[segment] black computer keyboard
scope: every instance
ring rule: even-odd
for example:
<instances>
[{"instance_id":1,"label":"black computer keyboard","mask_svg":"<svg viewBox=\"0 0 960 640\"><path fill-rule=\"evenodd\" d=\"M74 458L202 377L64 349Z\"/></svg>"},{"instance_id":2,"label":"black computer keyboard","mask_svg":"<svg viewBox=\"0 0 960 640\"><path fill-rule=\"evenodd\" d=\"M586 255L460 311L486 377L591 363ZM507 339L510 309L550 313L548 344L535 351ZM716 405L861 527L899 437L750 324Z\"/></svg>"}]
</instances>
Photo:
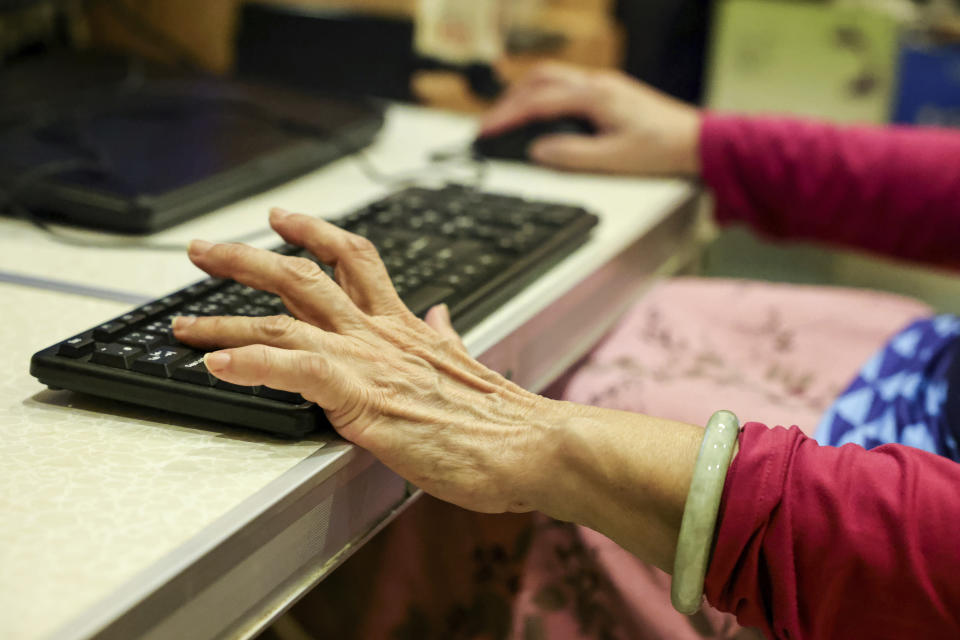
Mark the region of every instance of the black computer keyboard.
<instances>
[{"instance_id":1,"label":"black computer keyboard","mask_svg":"<svg viewBox=\"0 0 960 640\"><path fill-rule=\"evenodd\" d=\"M449 186L439 189L411 187L370 204L338 220L338 225L372 240L378 248L399 294L417 316L442 301L449 306L455 328L465 332L586 239L597 218L582 208L488 193L461 186ZM277 296L228 280L207 278L36 353L31 360L31 374L48 385L259 429L287 437L301 437L326 422L321 410L297 394L262 387L237 386L217 380L206 371L201 351L178 342L171 333L171 318L180 315L228 315L261 316L289 313ZM274 250L287 255L312 256L298 247L283 245Z\"/></svg>"}]
</instances>

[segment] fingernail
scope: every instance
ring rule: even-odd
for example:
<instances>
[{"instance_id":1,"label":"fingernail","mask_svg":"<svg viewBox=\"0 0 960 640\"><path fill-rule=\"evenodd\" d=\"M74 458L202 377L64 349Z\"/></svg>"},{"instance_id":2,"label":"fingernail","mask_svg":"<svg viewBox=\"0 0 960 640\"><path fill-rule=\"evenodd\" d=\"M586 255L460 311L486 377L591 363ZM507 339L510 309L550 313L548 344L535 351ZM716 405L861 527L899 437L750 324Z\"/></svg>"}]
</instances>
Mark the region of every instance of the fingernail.
<instances>
[{"instance_id":1,"label":"fingernail","mask_svg":"<svg viewBox=\"0 0 960 640\"><path fill-rule=\"evenodd\" d=\"M200 239L194 239L189 243L188 252L191 255L200 255L206 252L213 246L213 243Z\"/></svg>"},{"instance_id":2,"label":"fingernail","mask_svg":"<svg viewBox=\"0 0 960 640\"><path fill-rule=\"evenodd\" d=\"M440 312L448 322L450 319L450 313L448 305L446 303L442 303L438 306L440 307Z\"/></svg>"},{"instance_id":3,"label":"fingernail","mask_svg":"<svg viewBox=\"0 0 960 640\"><path fill-rule=\"evenodd\" d=\"M271 209L271 213L275 218L282 219L288 217L292 212L279 207L275 207Z\"/></svg>"},{"instance_id":4,"label":"fingernail","mask_svg":"<svg viewBox=\"0 0 960 640\"><path fill-rule=\"evenodd\" d=\"M214 372L225 369L229 364L231 360L231 357L229 353L219 351L208 353L204 356L204 363L209 371Z\"/></svg>"},{"instance_id":5,"label":"fingernail","mask_svg":"<svg viewBox=\"0 0 960 640\"><path fill-rule=\"evenodd\" d=\"M185 329L195 323L197 317L193 316L177 316L172 319L172 328L175 330Z\"/></svg>"}]
</instances>

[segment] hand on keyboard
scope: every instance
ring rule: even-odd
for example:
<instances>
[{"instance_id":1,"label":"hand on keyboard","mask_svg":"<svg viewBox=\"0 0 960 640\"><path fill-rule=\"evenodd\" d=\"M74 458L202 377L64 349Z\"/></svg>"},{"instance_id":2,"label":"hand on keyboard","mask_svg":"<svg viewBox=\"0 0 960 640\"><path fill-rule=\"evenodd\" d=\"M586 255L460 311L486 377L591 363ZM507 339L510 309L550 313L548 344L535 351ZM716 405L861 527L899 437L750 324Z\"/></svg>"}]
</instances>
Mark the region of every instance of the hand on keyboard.
<instances>
[{"instance_id":1,"label":"hand on keyboard","mask_svg":"<svg viewBox=\"0 0 960 640\"><path fill-rule=\"evenodd\" d=\"M336 283L314 262L238 244L225 245L194 241L189 258L207 273L277 294L293 315L258 317L178 317L173 324L176 338L185 343L217 351L206 355L206 368L217 378L236 385L261 385L301 394L324 408L329 420L343 437L371 451L393 470L435 496L470 509L488 512L531 509L521 498L524 469L535 468L549 425L548 402L499 376L469 356L441 308L429 313L430 326L411 313L396 293L374 246L367 240L316 218L273 210L270 224L289 243L305 248L334 269Z\"/></svg>"},{"instance_id":2,"label":"hand on keyboard","mask_svg":"<svg viewBox=\"0 0 960 640\"><path fill-rule=\"evenodd\" d=\"M586 240L599 219L579 206L478 191L457 184L435 189L411 186L366 204L337 219L336 224L354 235L324 235L317 241L311 229L286 231L294 241L312 245L328 262L338 262L342 287L333 289L323 306L294 288L284 298L226 278L207 278L172 292L33 354L30 372L48 386L92 394L296 438L328 425L316 405L297 394L262 385L235 385L210 376L204 361L204 351L179 342L171 331L171 319L180 316L297 316L329 331L342 309L327 309L338 300L369 315L406 317L395 296L418 318L438 303L444 303L456 328L465 330L480 322ZM260 271L273 263L259 258L248 280L278 282L288 288L311 279L320 260L308 250L285 242L272 250L280 256L296 256L300 261L283 262L286 277ZM380 252L355 250L342 242L361 243L356 236L368 239ZM344 251L352 257L347 262L336 260ZM230 273L229 267L217 264L218 273ZM384 264L390 276L390 284L383 279ZM322 268L333 277L333 269L323 264ZM271 321L281 329L285 319Z\"/></svg>"}]
</instances>

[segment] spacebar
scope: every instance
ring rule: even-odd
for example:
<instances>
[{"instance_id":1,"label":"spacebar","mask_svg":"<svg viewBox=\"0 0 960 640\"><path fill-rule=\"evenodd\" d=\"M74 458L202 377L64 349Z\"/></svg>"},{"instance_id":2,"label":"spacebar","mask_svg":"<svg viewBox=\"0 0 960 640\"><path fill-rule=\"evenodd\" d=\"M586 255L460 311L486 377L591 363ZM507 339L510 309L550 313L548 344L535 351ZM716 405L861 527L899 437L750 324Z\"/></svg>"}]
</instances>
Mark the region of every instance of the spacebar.
<instances>
[{"instance_id":1,"label":"spacebar","mask_svg":"<svg viewBox=\"0 0 960 640\"><path fill-rule=\"evenodd\" d=\"M426 312L429 308L441 302L455 293L455 290L449 287L432 285L426 285L403 296L404 301L407 306L414 314L419 316Z\"/></svg>"}]
</instances>

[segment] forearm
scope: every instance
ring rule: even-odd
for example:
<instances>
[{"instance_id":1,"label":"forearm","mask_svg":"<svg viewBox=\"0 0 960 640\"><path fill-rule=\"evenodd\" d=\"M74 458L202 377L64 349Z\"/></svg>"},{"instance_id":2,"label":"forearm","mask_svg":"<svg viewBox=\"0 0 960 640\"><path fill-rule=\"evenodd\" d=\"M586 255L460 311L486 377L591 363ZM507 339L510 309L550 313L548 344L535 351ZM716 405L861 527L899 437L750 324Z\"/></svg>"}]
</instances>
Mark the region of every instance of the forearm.
<instances>
[{"instance_id":1,"label":"forearm","mask_svg":"<svg viewBox=\"0 0 960 640\"><path fill-rule=\"evenodd\" d=\"M817 240L945 266L958 266L955 247L960 237L960 174L955 169L960 158L960 134L954 131L912 128L844 127L822 123L787 119L715 116L705 116L699 137L703 179L715 194L717 219L722 223L745 222L763 234L788 239Z\"/></svg>"},{"instance_id":2,"label":"forearm","mask_svg":"<svg viewBox=\"0 0 960 640\"><path fill-rule=\"evenodd\" d=\"M556 402L550 408L556 425L550 446L544 450L539 481L533 486L531 502L538 509L555 518L579 523L603 533L642 559L667 571L672 571L677 538L694 467L704 432L702 427L627 412Z\"/></svg>"}]
</instances>

